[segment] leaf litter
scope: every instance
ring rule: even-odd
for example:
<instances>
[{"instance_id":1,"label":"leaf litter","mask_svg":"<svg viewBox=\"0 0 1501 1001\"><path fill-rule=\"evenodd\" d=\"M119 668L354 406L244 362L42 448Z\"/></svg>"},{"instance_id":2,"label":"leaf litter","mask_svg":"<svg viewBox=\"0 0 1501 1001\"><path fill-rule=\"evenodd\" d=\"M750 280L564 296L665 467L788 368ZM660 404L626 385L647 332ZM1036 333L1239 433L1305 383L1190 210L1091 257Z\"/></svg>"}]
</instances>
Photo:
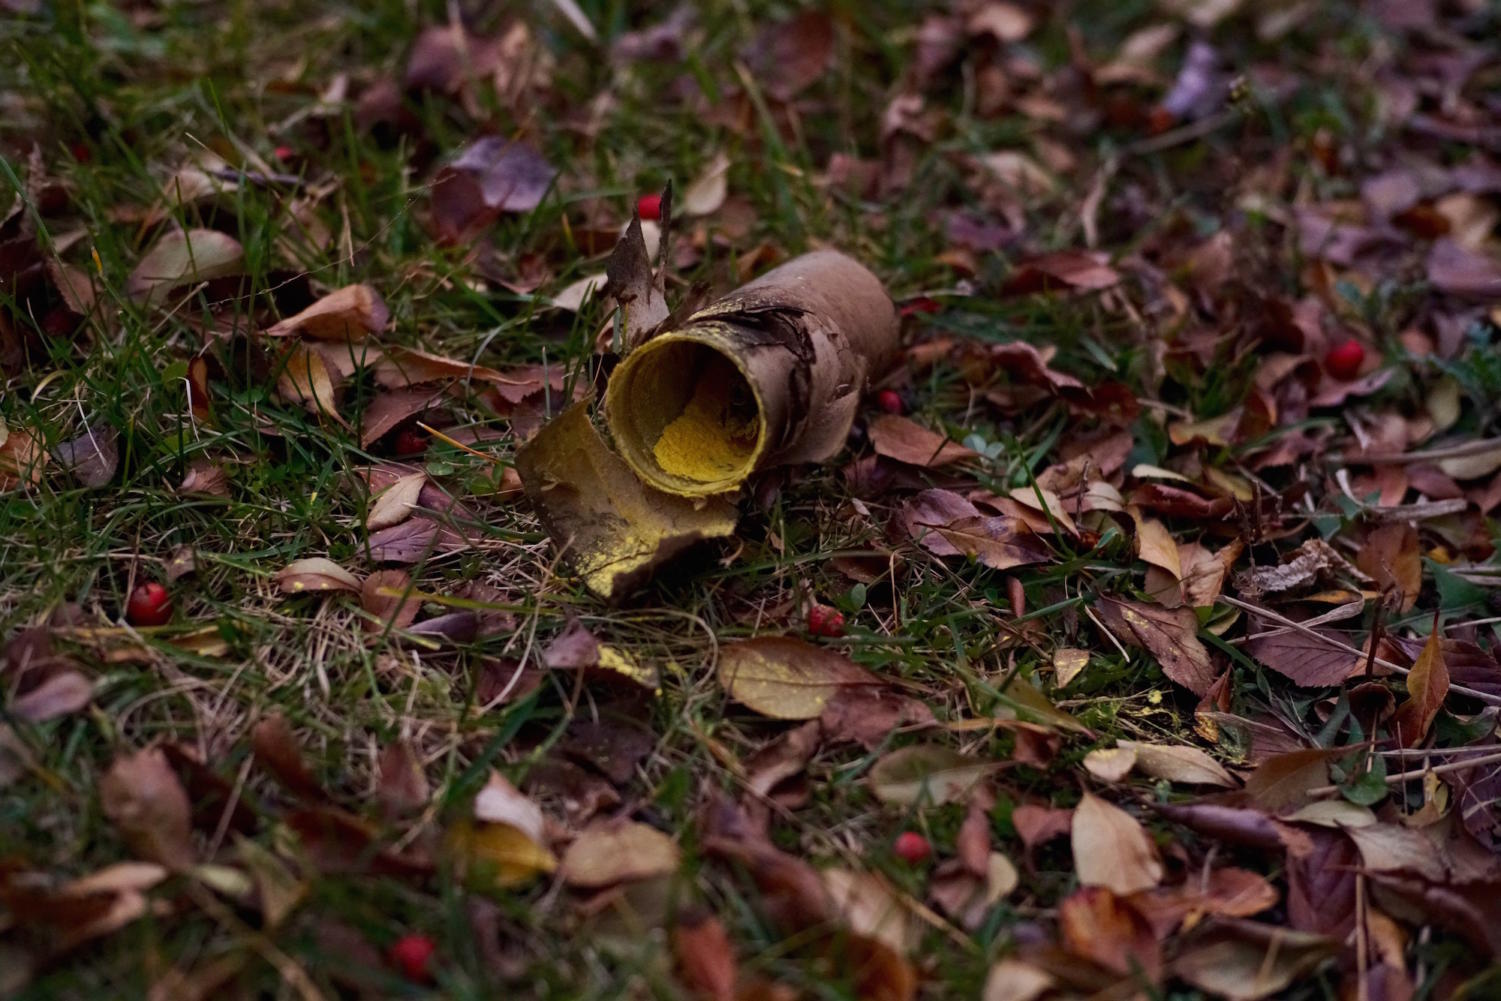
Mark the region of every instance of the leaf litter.
<instances>
[{"instance_id":1,"label":"leaf litter","mask_svg":"<svg viewBox=\"0 0 1501 1001\"><path fill-rule=\"evenodd\" d=\"M191 984L319 993L371 989L297 945L340 938L384 977L375 943L447 928L433 963L490 987L542 962L539 930L579 932L603 952L668 942L678 979L700 997L783 997L817 982L866 999L968 991L994 1001L1195 990L1226 998L1484 993L1498 922L1495 569L1498 211L1483 17L1373 6L1367 58L1351 61L1310 7L1173 2L1091 31L1083 14L998 2L925 13L874 43L863 20L818 12L712 31L690 10L609 38L577 8L419 25L395 75L309 59L266 86L296 111L269 134L153 161L146 205L99 205L87 164L123 138L110 105L82 132L62 113L19 171L15 207L0 220L0 486L12 523L0 780L40 821L0 870L2 988L52 977L70 949L151 915L165 927L257 912L263 942L153 978L160 992ZM653 121L715 132L673 168L617 124L646 92ZM181 618L139 633L121 626L128 587L166 576ZM85 492L105 528L98 552L27 522ZM1321 86L1373 96L1358 128L1282 117ZM334 879L398 885L402 912L337 917ZM853 104L845 55L886 53L885 107ZM645 83L661 64L703 47L726 57L664 87ZM676 170L684 188L631 205L619 195ZM848 624L837 637L802 621L806 607L835 608ZM591 60L615 75L592 102L578 94ZM45 95L14 102L16 134L35 128ZM355 471L353 487L332 490L319 465ZM371 202L386 157L401 183ZM145 17L130 30L153 41L171 25ZM155 489L171 508L137 523Z\"/></svg>"}]
</instances>

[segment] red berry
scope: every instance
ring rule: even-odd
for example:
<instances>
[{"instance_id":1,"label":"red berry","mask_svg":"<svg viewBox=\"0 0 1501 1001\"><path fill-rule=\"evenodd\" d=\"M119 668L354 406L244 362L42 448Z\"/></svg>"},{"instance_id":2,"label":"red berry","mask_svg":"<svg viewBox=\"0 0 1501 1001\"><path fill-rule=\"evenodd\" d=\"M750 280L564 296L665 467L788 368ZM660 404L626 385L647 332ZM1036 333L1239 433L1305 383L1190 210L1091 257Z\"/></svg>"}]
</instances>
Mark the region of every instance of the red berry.
<instances>
[{"instance_id":1,"label":"red berry","mask_svg":"<svg viewBox=\"0 0 1501 1001\"><path fill-rule=\"evenodd\" d=\"M429 444L429 439L417 430L410 428L404 428L396 434L393 443L393 450L396 455L409 456L421 454L426 451Z\"/></svg>"},{"instance_id":2,"label":"red berry","mask_svg":"<svg viewBox=\"0 0 1501 1001\"><path fill-rule=\"evenodd\" d=\"M422 934L413 933L402 936L389 947L387 954L388 962L410 981L418 983L430 983L433 978L430 966L432 958L436 951L436 945L430 937Z\"/></svg>"},{"instance_id":3,"label":"red berry","mask_svg":"<svg viewBox=\"0 0 1501 1001\"><path fill-rule=\"evenodd\" d=\"M929 841L920 833L913 831L907 831L899 835L895 840L893 846L894 853L904 861L911 865L916 865L924 861L931 855L932 851Z\"/></svg>"},{"instance_id":4,"label":"red berry","mask_svg":"<svg viewBox=\"0 0 1501 1001\"><path fill-rule=\"evenodd\" d=\"M639 197L637 205L637 210L640 217L643 221L656 221L660 219L661 213L661 194L649 194Z\"/></svg>"},{"instance_id":5,"label":"red berry","mask_svg":"<svg viewBox=\"0 0 1501 1001\"><path fill-rule=\"evenodd\" d=\"M294 157L295 153L294 149L290 146L286 145L278 145L273 152L274 157L278 160L285 162L289 161Z\"/></svg>"},{"instance_id":6,"label":"red berry","mask_svg":"<svg viewBox=\"0 0 1501 1001\"><path fill-rule=\"evenodd\" d=\"M836 638L844 635L845 620L842 613L828 606L816 604L809 608L808 615L808 630L811 635Z\"/></svg>"},{"instance_id":7,"label":"red berry","mask_svg":"<svg viewBox=\"0 0 1501 1001\"><path fill-rule=\"evenodd\" d=\"M877 403L880 409L889 414L899 415L905 413L905 405L901 396L897 391L890 389L885 389L880 391L877 397Z\"/></svg>"},{"instance_id":8,"label":"red berry","mask_svg":"<svg viewBox=\"0 0 1501 1001\"><path fill-rule=\"evenodd\" d=\"M147 582L137 586L130 594L126 609L126 619L133 626L160 626L170 621L173 611L170 595L165 586L157 582Z\"/></svg>"},{"instance_id":9,"label":"red berry","mask_svg":"<svg viewBox=\"0 0 1501 1001\"><path fill-rule=\"evenodd\" d=\"M1352 338L1336 343L1327 353L1324 360L1325 369L1332 378L1342 380L1351 380L1357 377L1363 365L1366 355L1365 349L1360 342Z\"/></svg>"},{"instance_id":10,"label":"red berry","mask_svg":"<svg viewBox=\"0 0 1501 1001\"><path fill-rule=\"evenodd\" d=\"M87 163L91 161L92 157L91 151L88 145L83 142L75 142L70 148L70 152L75 160L80 163Z\"/></svg>"}]
</instances>

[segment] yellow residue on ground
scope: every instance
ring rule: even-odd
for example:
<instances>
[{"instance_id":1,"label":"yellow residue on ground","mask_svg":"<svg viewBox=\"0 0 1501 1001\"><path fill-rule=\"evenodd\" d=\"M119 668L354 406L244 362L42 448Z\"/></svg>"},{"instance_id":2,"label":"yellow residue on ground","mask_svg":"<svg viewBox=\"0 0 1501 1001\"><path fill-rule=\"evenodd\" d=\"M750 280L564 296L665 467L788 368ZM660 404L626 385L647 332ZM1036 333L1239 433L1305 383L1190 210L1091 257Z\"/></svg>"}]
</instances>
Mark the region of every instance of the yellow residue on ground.
<instances>
[{"instance_id":1,"label":"yellow residue on ground","mask_svg":"<svg viewBox=\"0 0 1501 1001\"><path fill-rule=\"evenodd\" d=\"M665 427L652 452L657 463L665 473L698 482L711 482L733 478L749 471L745 468L752 456L761 427L753 400L741 399L749 393L738 374L727 366L707 369L699 380L692 397L679 415Z\"/></svg>"}]
</instances>

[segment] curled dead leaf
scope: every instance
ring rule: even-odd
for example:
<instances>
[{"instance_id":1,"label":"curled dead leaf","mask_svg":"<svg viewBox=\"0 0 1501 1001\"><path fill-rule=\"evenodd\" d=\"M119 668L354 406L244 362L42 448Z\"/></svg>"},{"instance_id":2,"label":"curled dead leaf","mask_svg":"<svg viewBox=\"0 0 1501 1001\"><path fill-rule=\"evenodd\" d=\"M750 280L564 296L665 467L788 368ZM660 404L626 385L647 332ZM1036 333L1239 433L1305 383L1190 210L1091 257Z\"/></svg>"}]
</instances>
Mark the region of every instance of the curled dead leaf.
<instances>
[{"instance_id":1,"label":"curled dead leaf","mask_svg":"<svg viewBox=\"0 0 1501 1001\"><path fill-rule=\"evenodd\" d=\"M343 287L321 298L305 309L276 323L263 332L266 337L281 337L299 334L321 340L347 341L358 340L384 329L389 320L389 311L379 294L368 285L358 284Z\"/></svg>"},{"instance_id":2,"label":"curled dead leaf","mask_svg":"<svg viewBox=\"0 0 1501 1001\"><path fill-rule=\"evenodd\" d=\"M283 592L291 594L342 590L357 593L362 589L358 578L329 559L322 557L314 557L294 561L277 573L275 579L278 586Z\"/></svg>"},{"instance_id":3,"label":"curled dead leaf","mask_svg":"<svg viewBox=\"0 0 1501 1001\"><path fill-rule=\"evenodd\" d=\"M884 756L872 766L868 777L872 791L882 802L905 806L921 804L935 806L961 799L976 785L1002 766L1001 762L990 762L972 758L942 745L920 744L897 749Z\"/></svg>"},{"instance_id":4,"label":"curled dead leaf","mask_svg":"<svg viewBox=\"0 0 1501 1001\"><path fill-rule=\"evenodd\" d=\"M628 821L605 821L591 826L581 833L564 854L559 869L560 877L571 886L595 889L620 883L668 875L676 871L680 862L680 853L677 843L668 835L646 824Z\"/></svg>"},{"instance_id":5,"label":"curled dead leaf","mask_svg":"<svg viewBox=\"0 0 1501 1001\"><path fill-rule=\"evenodd\" d=\"M185 791L160 747L148 749L117 757L99 783L100 798L105 813L118 829L122 838L139 857L173 869L187 868L196 860L196 851L191 834L191 808Z\"/></svg>"},{"instance_id":6,"label":"curled dead leaf","mask_svg":"<svg viewBox=\"0 0 1501 1001\"><path fill-rule=\"evenodd\" d=\"M139 262L131 274L126 286L127 293L131 298L149 303L160 303L175 288L186 283L209 280L239 273L244 265L244 253L240 244L226 233L207 229L191 229L166 233Z\"/></svg>"},{"instance_id":7,"label":"curled dead leaf","mask_svg":"<svg viewBox=\"0 0 1501 1001\"><path fill-rule=\"evenodd\" d=\"M1081 885L1103 887L1123 897L1156 886L1163 878L1163 867L1155 846L1140 823L1127 812L1086 791L1074 812L1071 833L1075 869Z\"/></svg>"},{"instance_id":8,"label":"curled dead leaf","mask_svg":"<svg viewBox=\"0 0 1501 1001\"><path fill-rule=\"evenodd\" d=\"M849 686L878 686L881 680L836 652L792 637L760 637L727 645L720 652L718 675L722 685L732 698L763 715L781 719L815 719Z\"/></svg>"}]
</instances>

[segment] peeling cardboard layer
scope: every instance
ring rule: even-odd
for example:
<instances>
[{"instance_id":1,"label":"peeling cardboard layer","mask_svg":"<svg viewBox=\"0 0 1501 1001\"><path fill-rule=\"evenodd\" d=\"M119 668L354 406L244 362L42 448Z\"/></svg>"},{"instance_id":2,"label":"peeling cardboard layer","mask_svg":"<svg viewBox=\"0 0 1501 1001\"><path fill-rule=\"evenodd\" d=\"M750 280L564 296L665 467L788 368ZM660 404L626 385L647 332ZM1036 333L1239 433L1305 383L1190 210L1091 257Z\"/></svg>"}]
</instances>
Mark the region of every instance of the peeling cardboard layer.
<instances>
[{"instance_id":1,"label":"peeling cardboard layer","mask_svg":"<svg viewBox=\"0 0 1501 1001\"><path fill-rule=\"evenodd\" d=\"M685 497L726 493L736 489L755 471L777 465L826 460L845 442L859 400L870 379L885 369L896 354L898 325L895 310L877 278L859 263L835 251L820 251L796 258L691 315L682 325L651 338L629 355L614 373L605 396L605 418L622 458L637 475L659 490Z\"/></svg>"}]
</instances>

